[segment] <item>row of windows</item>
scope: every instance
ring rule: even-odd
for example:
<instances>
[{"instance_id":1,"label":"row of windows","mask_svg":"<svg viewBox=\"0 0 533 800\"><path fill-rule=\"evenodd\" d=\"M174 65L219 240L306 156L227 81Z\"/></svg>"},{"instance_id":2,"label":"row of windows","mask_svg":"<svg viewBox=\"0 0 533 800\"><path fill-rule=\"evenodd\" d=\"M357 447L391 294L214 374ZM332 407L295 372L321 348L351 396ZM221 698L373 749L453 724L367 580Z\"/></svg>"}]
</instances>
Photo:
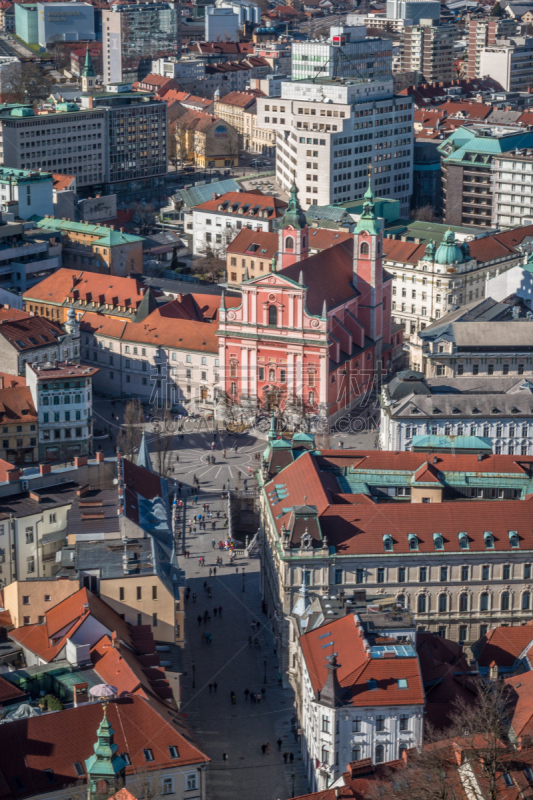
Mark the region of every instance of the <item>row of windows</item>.
<instances>
[{"instance_id":1,"label":"row of windows","mask_svg":"<svg viewBox=\"0 0 533 800\"><path fill-rule=\"evenodd\" d=\"M513 569L515 565L505 564L501 567L501 580L521 579L530 580L532 576L532 565L529 563L522 565L522 577L513 574ZM392 568L379 567L376 572L376 583L394 583ZM399 566L396 570L396 582L400 584L408 582L414 582L413 571L409 572L407 567ZM482 565L480 570L479 579L485 582L492 579L497 580L495 565ZM464 564L455 579L464 583L475 579L474 568ZM365 582L365 577L368 582L372 582L372 575L370 570L359 567L355 571L356 583L361 584ZM439 582L448 582L453 579L451 567L446 566L438 567ZM426 584L431 581L429 568L421 565L418 569L418 582ZM335 572L335 584L342 584L347 581L348 575L339 567ZM302 582L309 586L311 579L311 570L302 570ZM517 570L520 565L516 565Z\"/></svg>"},{"instance_id":2,"label":"row of windows","mask_svg":"<svg viewBox=\"0 0 533 800\"><path fill-rule=\"evenodd\" d=\"M496 609L496 604L493 605L493 598L488 592L484 592L479 595L478 611L483 612L487 612ZM448 595L443 593L438 596L437 601L437 609L439 613L444 613L453 611L451 599ZM466 593L461 593L458 599L457 611L462 612L467 612L476 610L471 603L471 597ZM430 595L422 594L417 597L417 613L427 613L431 610ZM513 599L511 595L508 591L504 591L500 594L499 603L499 611L509 611L513 606ZM524 611L531 609L531 593L528 591L524 591L521 596L520 608ZM405 596L399 596L398 602L405 606Z\"/></svg>"},{"instance_id":3,"label":"row of windows","mask_svg":"<svg viewBox=\"0 0 533 800\"><path fill-rule=\"evenodd\" d=\"M399 731L408 731L410 716L406 713L401 713L399 716ZM383 732L386 730L386 715L377 715L375 718L375 723L376 731ZM352 719L352 732L358 733L362 733L362 723L363 719L361 716L357 716ZM322 715L322 732L330 733L330 719L328 715ZM336 733L339 734L339 720L336 724L337 726Z\"/></svg>"}]
</instances>

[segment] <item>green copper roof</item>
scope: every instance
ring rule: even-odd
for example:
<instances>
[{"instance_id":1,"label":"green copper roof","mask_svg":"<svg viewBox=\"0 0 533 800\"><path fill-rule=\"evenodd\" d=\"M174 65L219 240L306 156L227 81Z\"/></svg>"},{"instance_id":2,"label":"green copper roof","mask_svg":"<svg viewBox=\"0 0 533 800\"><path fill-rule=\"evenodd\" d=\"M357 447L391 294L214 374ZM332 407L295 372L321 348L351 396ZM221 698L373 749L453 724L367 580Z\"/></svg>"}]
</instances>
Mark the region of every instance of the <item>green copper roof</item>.
<instances>
[{"instance_id":1,"label":"green copper roof","mask_svg":"<svg viewBox=\"0 0 533 800\"><path fill-rule=\"evenodd\" d=\"M81 73L82 77L94 77L95 73L89 51L89 45L87 44L86 54L84 66Z\"/></svg>"},{"instance_id":2,"label":"green copper roof","mask_svg":"<svg viewBox=\"0 0 533 800\"><path fill-rule=\"evenodd\" d=\"M97 740L94 746L94 754L85 760L86 771L89 779L93 776L98 777L108 776L113 777L122 771L126 769L126 763L122 757L117 755L118 745L114 743L114 731L107 717L107 705L103 705L103 718L97 731Z\"/></svg>"},{"instance_id":3,"label":"green copper roof","mask_svg":"<svg viewBox=\"0 0 533 800\"><path fill-rule=\"evenodd\" d=\"M480 165L489 164L492 156L518 149L533 147L533 132L521 131L501 136L493 136L489 126L481 128L459 128L450 135L437 149L441 154L445 163L456 162L460 163L469 162Z\"/></svg>"},{"instance_id":4,"label":"green copper roof","mask_svg":"<svg viewBox=\"0 0 533 800\"><path fill-rule=\"evenodd\" d=\"M363 211L359 220L355 228L355 233L365 231L373 235L378 235L380 231L380 226L375 214L375 210L374 195L371 188L371 179L369 174L368 187L364 195L364 200Z\"/></svg>"},{"instance_id":5,"label":"green copper roof","mask_svg":"<svg viewBox=\"0 0 533 800\"><path fill-rule=\"evenodd\" d=\"M289 202L285 213L280 222L280 227L283 228L289 226L297 230L304 228L307 224L306 215L302 210L298 198L298 191L294 182L290 191Z\"/></svg>"},{"instance_id":6,"label":"green copper roof","mask_svg":"<svg viewBox=\"0 0 533 800\"><path fill-rule=\"evenodd\" d=\"M443 240L437 249L435 255L435 262L439 264L446 265L461 263L467 260L466 255L461 247L455 240L455 235L453 231L448 230L445 235Z\"/></svg>"},{"instance_id":7,"label":"green copper roof","mask_svg":"<svg viewBox=\"0 0 533 800\"><path fill-rule=\"evenodd\" d=\"M61 230L98 236L101 237L97 243L110 246L143 241L143 237L119 232L107 227L88 223L80 223L67 220L61 220L49 217L43 218L36 224L40 228L44 228L52 230Z\"/></svg>"}]
</instances>

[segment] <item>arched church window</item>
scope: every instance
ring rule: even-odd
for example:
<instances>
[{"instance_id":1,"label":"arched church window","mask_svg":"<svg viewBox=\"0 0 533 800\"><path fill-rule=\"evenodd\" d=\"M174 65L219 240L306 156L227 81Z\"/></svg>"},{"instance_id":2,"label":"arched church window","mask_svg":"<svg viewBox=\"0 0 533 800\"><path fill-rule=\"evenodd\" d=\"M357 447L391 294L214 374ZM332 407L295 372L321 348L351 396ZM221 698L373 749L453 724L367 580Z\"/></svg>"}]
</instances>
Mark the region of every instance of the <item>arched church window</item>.
<instances>
[{"instance_id":1,"label":"arched church window","mask_svg":"<svg viewBox=\"0 0 533 800\"><path fill-rule=\"evenodd\" d=\"M285 244L286 250L294 250L294 241L293 237L290 236L285 238Z\"/></svg>"},{"instance_id":2,"label":"arched church window","mask_svg":"<svg viewBox=\"0 0 533 800\"><path fill-rule=\"evenodd\" d=\"M368 255L369 253L369 245L367 242L363 242L360 247L360 254L363 255Z\"/></svg>"},{"instance_id":3,"label":"arched church window","mask_svg":"<svg viewBox=\"0 0 533 800\"><path fill-rule=\"evenodd\" d=\"M277 325L278 319L277 307L274 305L270 305L268 311L268 324L271 325Z\"/></svg>"}]
</instances>

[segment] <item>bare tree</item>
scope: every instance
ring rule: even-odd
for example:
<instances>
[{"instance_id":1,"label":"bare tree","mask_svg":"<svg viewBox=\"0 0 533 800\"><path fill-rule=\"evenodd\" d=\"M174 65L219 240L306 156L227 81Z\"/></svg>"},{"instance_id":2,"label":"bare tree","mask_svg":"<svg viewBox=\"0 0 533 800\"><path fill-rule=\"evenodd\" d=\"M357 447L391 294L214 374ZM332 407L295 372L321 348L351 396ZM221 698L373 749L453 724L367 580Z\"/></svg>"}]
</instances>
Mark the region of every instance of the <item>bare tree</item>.
<instances>
[{"instance_id":1,"label":"bare tree","mask_svg":"<svg viewBox=\"0 0 533 800\"><path fill-rule=\"evenodd\" d=\"M139 400L129 400L125 407L124 419L118 438L117 444L129 460L133 460L136 451L140 445L142 436L142 425L144 418L142 405Z\"/></svg>"},{"instance_id":2,"label":"bare tree","mask_svg":"<svg viewBox=\"0 0 533 800\"><path fill-rule=\"evenodd\" d=\"M410 213L410 217L415 220L429 222L433 222L437 221L437 216L433 207L430 204L413 209Z\"/></svg>"},{"instance_id":3,"label":"bare tree","mask_svg":"<svg viewBox=\"0 0 533 800\"><path fill-rule=\"evenodd\" d=\"M156 211L154 207L151 203L144 203L138 202L133 205L134 212L133 221L137 227L140 235L147 235L152 229L156 220Z\"/></svg>"},{"instance_id":4,"label":"bare tree","mask_svg":"<svg viewBox=\"0 0 533 800\"><path fill-rule=\"evenodd\" d=\"M239 134L235 131L234 133L230 131L228 140L227 149L227 153L232 162L232 166L237 166L239 158L240 152L240 145ZM234 162L237 161L237 164Z\"/></svg>"},{"instance_id":5,"label":"bare tree","mask_svg":"<svg viewBox=\"0 0 533 800\"><path fill-rule=\"evenodd\" d=\"M155 452L155 466L158 473L166 478L171 473L172 442L174 435L174 421L169 410L166 406L161 416L156 404L154 404L154 415L152 428L154 440Z\"/></svg>"},{"instance_id":6,"label":"bare tree","mask_svg":"<svg viewBox=\"0 0 533 800\"><path fill-rule=\"evenodd\" d=\"M178 151L178 145L177 138L169 125L168 136L168 156L169 162L173 164L177 173L178 167L178 163L181 157Z\"/></svg>"},{"instance_id":7,"label":"bare tree","mask_svg":"<svg viewBox=\"0 0 533 800\"><path fill-rule=\"evenodd\" d=\"M463 800L464 794L459 780L452 780L451 772L456 770L458 764L448 743L438 746L443 734L427 725L424 738L425 742L424 747L418 750L414 749L409 751L406 768L400 770L392 768L386 771L383 779L371 787L371 800L380 800L383 795L383 782L389 785L396 800Z\"/></svg>"},{"instance_id":8,"label":"bare tree","mask_svg":"<svg viewBox=\"0 0 533 800\"><path fill-rule=\"evenodd\" d=\"M2 94L9 96L12 102L34 104L49 97L51 90L52 82L39 65L32 62L24 62L22 63L15 63L5 69L2 73Z\"/></svg>"},{"instance_id":9,"label":"bare tree","mask_svg":"<svg viewBox=\"0 0 533 800\"><path fill-rule=\"evenodd\" d=\"M465 746L467 753L466 757L471 767L470 773L474 794L478 796L474 781L478 780L482 784L483 800L495 800L508 791L501 778L502 774L508 772L508 759L516 753L508 738L511 697L511 690L507 684L502 681L486 681L480 678L476 681L477 699L475 705L468 705L463 702L457 702L451 716L452 724L452 734L455 738L466 737Z\"/></svg>"}]
</instances>

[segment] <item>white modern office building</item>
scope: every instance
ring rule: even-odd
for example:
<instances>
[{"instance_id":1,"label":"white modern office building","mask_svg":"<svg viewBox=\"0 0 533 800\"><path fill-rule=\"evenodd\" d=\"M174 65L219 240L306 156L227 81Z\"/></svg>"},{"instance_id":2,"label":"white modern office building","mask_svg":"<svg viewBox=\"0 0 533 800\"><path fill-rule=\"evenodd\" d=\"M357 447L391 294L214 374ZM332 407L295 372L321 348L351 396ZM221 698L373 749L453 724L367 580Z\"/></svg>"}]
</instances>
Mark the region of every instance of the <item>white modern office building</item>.
<instances>
[{"instance_id":1,"label":"white modern office building","mask_svg":"<svg viewBox=\"0 0 533 800\"><path fill-rule=\"evenodd\" d=\"M317 77L324 77L375 81L390 80L392 59L392 40L377 38L366 38L366 26L331 26L328 40L319 39L302 42L293 42L292 47L292 80L301 80Z\"/></svg>"},{"instance_id":2,"label":"white modern office building","mask_svg":"<svg viewBox=\"0 0 533 800\"><path fill-rule=\"evenodd\" d=\"M276 181L287 192L295 180L302 206L325 205L350 201L362 195L368 183L368 168L372 166L372 188L381 197L400 199L401 214L408 214L412 190L413 128L413 104L411 96L394 96L392 80L316 78L281 84L281 98L257 97L257 127L274 130L276 134Z\"/></svg>"}]
</instances>

